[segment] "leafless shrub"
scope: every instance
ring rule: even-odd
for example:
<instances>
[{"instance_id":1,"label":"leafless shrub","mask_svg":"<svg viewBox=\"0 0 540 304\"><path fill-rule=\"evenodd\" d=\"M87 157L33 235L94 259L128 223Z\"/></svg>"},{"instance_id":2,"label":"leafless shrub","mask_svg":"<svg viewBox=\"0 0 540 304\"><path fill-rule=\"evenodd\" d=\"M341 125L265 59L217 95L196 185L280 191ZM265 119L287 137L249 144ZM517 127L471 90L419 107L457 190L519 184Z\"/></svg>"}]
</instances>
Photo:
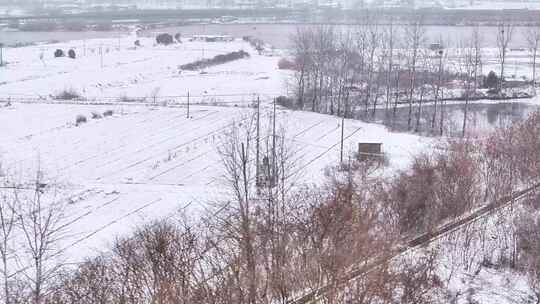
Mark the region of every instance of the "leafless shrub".
<instances>
[{"instance_id":1,"label":"leafless shrub","mask_svg":"<svg viewBox=\"0 0 540 304\"><path fill-rule=\"evenodd\" d=\"M193 303L199 295L199 288L196 268L199 257L197 235L186 226L163 220L148 224L138 229L132 237L117 240L111 254L99 256L88 260L80 265L73 271L66 274L47 299L56 303L81 303L85 304L96 303L164 303Z\"/></svg>"},{"instance_id":2,"label":"leafless shrub","mask_svg":"<svg viewBox=\"0 0 540 304\"><path fill-rule=\"evenodd\" d=\"M436 252L428 252L419 256L407 257L402 259L397 271L398 281L396 289L399 295L399 303L410 304L433 303L436 288L441 286L441 282L439 278L436 274Z\"/></svg>"},{"instance_id":3,"label":"leafless shrub","mask_svg":"<svg viewBox=\"0 0 540 304\"><path fill-rule=\"evenodd\" d=\"M78 126L87 122L87 120L86 116L82 115L77 115L76 120L76 126Z\"/></svg>"},{"instance_id":4,"label":"leafless shrub","mask_svg":"<svg viewBox=\"0 0 540 304\"><path fill-rule=\"evenodd\" d=\"M529 213L523 213L519 219L518 224L518 245L521 253L520 258L520 268L527 276L529 286L536 296L536 303L540 303L540 218Z\"/></svg>"},{"instance_id":5,"label":"leafless shrub","mask_svg":"<svg viewBox=\"0 0 540 304\"><path fill-rule=\"evenodd\" d=\"M49 301L60 304L77 303L86 304L101 303L99 304L111 303L116 300L116 294L118 283L113 271L114 267L110 260L101 255L97 257L90 259L81 264L74 270L64 273L57 285L47 297Z\"/></svg>"},{"instance_id":6,"label":"leafless shrub","mask_svg":"<svg viewBox=\"0 0 540 304\"><path fill-rule=\"evenodd\" d=\"M98 112L92 112L91 115L92 119L99 119L103 118L102 114Z\"/></svg>"},{"instance_id":7,"label":"leafless shrub","mask_svg":"<svg viewBox=\"0 0 540 304\"><path fill-rule=\"evenodd\" d=\"M482 202L482 187L480 182L481 178L475 145L465 142L450 143L444 147L444 152L416 157L410 172L401 174L395 182L391 185L390 194L403 232L411 232L416 233L429 231L446 220L455 218L477 206Z\"/></svg>"},{"instance_id":8,"label":"leafless shrub","mask_svg":"<svg viewBox=\"0 0 540 304\"><path fill-rule=\"evenodd\" d=\"M167 33L160 33L156 38L156 40L157 44L168 45L173 44L174 42L173 36Z\"/></svg>"},{"instance_id":9,"label":"leafless shrub","mask_svg":"<svg viewBox=\"0 0 540 304\"><path fill-rule=\"evenodd\" d=\"M333 181L328 188L328 194L317 195L312 198L307 208L308 213L303 222L299 223L299 237L305 239L301 245L305 263L302 268L306 276L309 290L315 290L323 285L330 284L332 291L325 295L326 301L339 303L341 297L365 297L365 303L382 296L386 289L375 284L387 275L385 266L373 270L360 284L355 285L351 293L341 294L340 289L340 281L352 267L359 268L367 265L376 252L387 252L393 242L389 235L381 233L384 226L391 230L381 219L382 206L374 203L371 199L373 190L368 188L377 185L359 185L349 180L344 182Z\"/></svg>"},{"instance_id":10,"label":"leafless shrub","mask_svg":"<svg viewBox=\"0 0 540 304\"><path fill-rule=\"evenodd\" d=\"M483 152L486 157L483 160L483 165L484 179L487 183L486 196L492 201L499 200L509 195L518 188L519 185L533 185L540 182L540 159L537 152L540 147L540 112L533 112L526 121L512 125L511 127L499 129L486 139L483 143Z\"/></svg>"},{"instance_id":11,"label":"leafless shrub","mask_svg":"<svg viewBox=\"0 0 540 304\"><path fill-rule=\"evenodd\" d=\"M75 89L71 88L67 89L66 89L58 93L54 96L55 99L60 100L72 100L81 99L82 97Z\"/></svg>"},{"instance_id":12,"label":"leafless shrub","mask_svg":"<svg viewBox=\"0 0 540 304\"><path fill-rule=\"evenodd\" d=\"M278 64L278 68L281 70L296 70L297 68L297 64L292 61L286 58L283 58L279 60Z\"/></svg>"}]
</instances>

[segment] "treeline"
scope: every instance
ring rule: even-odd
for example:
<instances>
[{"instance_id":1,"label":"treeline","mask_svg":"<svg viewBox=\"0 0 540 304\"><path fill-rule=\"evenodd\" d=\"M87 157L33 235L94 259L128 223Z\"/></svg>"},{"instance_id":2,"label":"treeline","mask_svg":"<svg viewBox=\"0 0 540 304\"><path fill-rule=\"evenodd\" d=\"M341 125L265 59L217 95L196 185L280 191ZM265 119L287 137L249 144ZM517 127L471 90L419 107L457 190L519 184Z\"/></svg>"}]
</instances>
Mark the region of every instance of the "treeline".
<instances>
[{"instance_id":1,"label":"treeline","mask_svg":"<svg viewBox=\"0 0 540 304\"><path fill-rule=\"evenodd\" d=\"M327 181L321 186L300 186L297 181L303 169L284 133L276 137L266 136L258 143L255 117L236 124L227 133L219 149L225 174L223 178L230 199L211 204L200 221L192 222L187 215L156 221L139 228L130 236L118 238L110 251L76 265L47 265L46 276L35 275L41 268L32 267L14 276L5 277L6 303L287 303L309 292L323 290L317 296L325 303L430 303L450 297L446 292L450 279L438 271L438 265L451 263L454 268L488 267L492 265L507 266L525 272L537 291L540 239L538 208L538 191L532 191L511 208L498 210L489 220L474 222L474 229L466 227L441 242L440 246L429 246L369 269L376 260L392 253L411 237L432 231L494 202L509 201L514 191L540 183L540 159L537 152L540 147L540 113L535 113L526 122L495 132L483 140L464 140L443 143L433 152L416 156L411 168L392 178L378 176L376 163L352 161L327 171ZM364 267L371 270L350 282L344 278ZM51 227L47 250L52 250L56 228ZM23 214L36 214L15 210L15 214L16 226L27 225L16 220ZM39 265L52 255L49 251L44 256L34 255Z\"/></svg>"},{"instance_id":2,"label":"treeline","mask_svg":"<svg viewBox=\"0 0 540 304\"><path fill-rule=\"evenodd\" d=\"M482 71L483 64L482 39L479 26L473 27L470 34L454 46L445 41L428 41L422 16L416 16L409 24L397 26L391 22L387 25L380 25L376 17L368 17L355 27L346 29L332 26L324 26L301 28L291 37L293 54L292 62L281 61L282 67L295 70L294 84L295 90L294 97L297 108L346 117L356 117L369 120L375 119L376 109L384 111L386 122L395 121L398 106L408 106L407 129L417 131L422 129L437 133L443 133L445 121L444 104L447 99L462 100L465 104L465 112L462 129L465 134L468 104L471 100L483 98L500 99L523 97L533 95L528 88L522 88L520 94L511 91L510 87L517 86L504 81L505 69L515 27L509 22L500 22L497 28L497 60L500 68L487 82ZM528 38L532 70L531 81L534 85L537 51L540 39L538 27L531 27L524 35ZM422 105L428 102L434 107L428 117L423 117Z\"/></svg>"}]
</instances>

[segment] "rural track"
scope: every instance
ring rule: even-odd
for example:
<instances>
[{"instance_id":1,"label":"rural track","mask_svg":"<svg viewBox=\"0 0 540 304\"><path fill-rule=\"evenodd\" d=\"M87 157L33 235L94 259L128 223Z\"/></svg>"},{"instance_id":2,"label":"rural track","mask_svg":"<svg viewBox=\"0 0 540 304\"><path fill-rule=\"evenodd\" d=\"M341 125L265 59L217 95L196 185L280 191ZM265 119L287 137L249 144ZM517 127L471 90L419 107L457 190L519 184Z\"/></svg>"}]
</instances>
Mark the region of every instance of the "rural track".
<instances>
[{"instance_id":1,"label":"rural track","mask_svg":"<svg viewBox=\"0 0 540 304\"><path fill-rule=\"evenodd\" d=\"M57 177L61 176L63 172L69 169L87 162L98 157L102 157L120 151L127 146L127 142L108 150L104 153L95 153L88 156L88 155L81 159L76 159L72 160L67 164L58 169L59 173L55 176ZM123 138L134 133L139 130L132 128L127 128L121 131L120 136ZM64 159L71 155L79 155L74 151L78 151L81 147L77 148L79 149L71 150L66 154L64 156L56 157L54 161L56 162L60 159ZM13 164L21 163L30 158L18 160L12 163ZM185 122L182 122L175 125L171 126L171 128L181 126L185 124ZM181 117L186 114L181 114L167 120L168 121L174 120L175 117ZM153 118L145 118L140 124L150 120ZM157 134L151 134L144 139L148 138L155 137ZM102 145L105 143L93 143L90 145ZM54 153L54 151L46 153L42 153L45 155ZM73 146L77 146L78 145L70 144ZM90 149L82 149L85 151Z\"/></svg>"},{"instance_id":2,"label":"rural track","mask_svg":"<svg viewBox=\"0 0 540 304\"><path fill-rule=\"evenodd\" d=\"M306 148L311 147L315 147L314 143L318 142L322 139L328 136L333 133L339 129L339 127L337 127L323 134L314 141L311 143L306 143L299 141L301 140L294 139L297 137L293 137L292 141L302 144L302 147L294 152L295 155L299 155L293 160L293 164L294 163L299 161L309 154L309 152L304 153L300 155L298 154L301 152L305 150ZM329 147L315 146L318 148L327 148Z\"/></svg>"},{"instance_id":3,"label":"rural track","mask_svg":"<svg viewBox=\"0 0 540 304\"><path fill-rule=\"evenodd\" d=\"M59 156L57 155L57 151L40 152L40 156L54 154L56 156L55 162L59 159L64 159L71 155L79 155L78 151L85 151L89 150L87 146L81 145L81 143L87 143L83 137L75 135L75 141L70 143L69 142L69 146L76 147L63 155ZM132 128L124 128L118 133L122 139L123 138L129 135L140 130ZM70 168L79 163L82 160L75 160L75 163L60 168L60 171ZM156 118L149 118L145 117L143 120L135 122L136 125L142 124ZM34 157L30 156L29 157L18 160L12 163L14 164L22 163L29 160ZM50 132L67 128L70 126L65 125L61 125L63 126L53 128L48 130ZM167 122L174 121L179 118L180 118L186 115L182 114L171 118L167 119ZM42 132L33 136L41 136L45 135L52 136L54 135L47 132ZM89 143L92 145L109 145L109 141L102 143ZM146 112L140 112L138 113L128 114L135 116L147 114ZM103 154L95 154L92 156L103 156ZM47 137L43 137L42 141L47 139ZM109 140L114 141L110 137ZM117 149L114 147L113 151Z\"/></svg>"},{"instance_id":4,"label":"rural track","mask_svg":"<svg viewBox=\"0 0 540 304\"><path fill-rule=\"evenodd\" d=\"M161 177L181 167L205 156L212 152L212 149L207 149L207 150L188 160L185 160L178 164L174 164L174 165L167 168L153 175L148 178L150 180L154 180L159 177ZM202 169L187 176L191 177L195 175L200 171L201 172L207 169L217 162L213 162L215 163L211 163ZM213 133L208 134L202 138L200 138L201 140L210 138L212 134L213 136L217 132L211 132ZM248 116L247 118L241 119L240 122L244 122L246 120L250 118ZM226 125L223 127L227 127L231 125L236 122L234 122ZM262 117L266 116L266 114L263 114Z\"/></svg>"},{"instance_id":5,"label":"rural track","mask_svg":"<svg viewBox=\"0 0 540 304\"><path fill-rule=\"evenodd\" d=\"M134 155L152 148L171 140L179 136L175 133L163 139L159 134L164 131L160 130L157 132L152 133L143 138L139 138L139 140L147 142L151 139L158 139L159 141L146 144L145 146L134 151L127 152L128 155ZM125 159L126 153L120 153L120 156L106 162L95 167L100 168L106 167L112 164ZM108 150L108 153L120 151L124 148L127 148L129 141L128 143L124 143L111 150ZM208 117L220 113L217 111L211 111L205 115L191 121L198 121ZM175 129L186 125L186 120L171 126L163 130ZM184 132L189 132L197 130L202 126L198 126L189 129L181 130ZM102 156L103 154L98 153L94 157Z\"/></svg>"},{"instance_id":6,"label":"rural track","mask_svg":"<svg viewBox=\"0 0 540 304\"><path fill-rule=\"evenodd\" d=\"M463 217L442 226L432 232L422 234L406 241L391 253L382 256L378 258L373 262L363 267L357 269L353 269L337 281L340 286L359 278L369 273L379 267L386 264L399 257L405 253L413 249L430 244L446 235L472 223L512 204L526 195L540 188L540 183L516 192L494 203L488 204ZM326 285L288 302L288 304L306 304L316 302L318 297L330 291L336 285Z\"/></svg>"},{"instance_id":7,"label":"rural track","mask_svg":"<svg viewBox=\"0 0 540 304\"><path fill-rule=\"evenodd\" d=\"M209 138L213 135L220 132L225 128L235 123L236 122L229 123L212 130L201 135L179 144L167 150L167 151L172 152L177 152L179 149L195 142ZM141 164L153 159L157 156L162 155L163 152L160 151L144 158L131 163L111 173L105 174L97 178L97 180L102 180L105 178L113 176L125 171L133 168ZM176 134L175 136L171 136L159 142L152 145L148 145L143 148L133 152L135 155L141 152L154 147L170 140L176 138ZM196 127L187 131L193 131L201 129L205 125L201 125ZM121 157L116 160L106 164L109 164L124 159ZM221 119L220 122L225 120L227 119ZM247 118L240 120L243 121L247 119Z\"/></svg>"},{"instance_id":8,"label":"rural track","mask_svg":"<svg viewBox=\"0 0 540 304\"><path fill-rule=\"evenodd\" d=\"M219 159L218 161L213 162L202 168L187 175L182 177L181 180L185 180L207 170L213 166L220 163ZM324 120L321 120L303 129L299 132L292 137L295 138L303 134L324 123ZM207 151L197 157L195 159L199 158L204 155L208 154L211 151ZM164 175L160 173L160 174L154 176L150 178L152 180L159 176ZM319 141L323 137L325 136L323 136L315 141ZM299 151L304 150L305 146L303 148L299 149ZM262 114L261 118L265 116L267 114ZM210 184L214 181L210 181L212 182L205 184L208 185ZM168 171L163 173L166 173L172 170L165 170ZM268 138L272 135L267 135ZM175 168L177 167L173 168L171 169L177 169ZM263 139L262 137L261 140ZM252 161L251 159L250 162ZM181 164L184 165L186 164Z\"/></svg>"}]
</instances>

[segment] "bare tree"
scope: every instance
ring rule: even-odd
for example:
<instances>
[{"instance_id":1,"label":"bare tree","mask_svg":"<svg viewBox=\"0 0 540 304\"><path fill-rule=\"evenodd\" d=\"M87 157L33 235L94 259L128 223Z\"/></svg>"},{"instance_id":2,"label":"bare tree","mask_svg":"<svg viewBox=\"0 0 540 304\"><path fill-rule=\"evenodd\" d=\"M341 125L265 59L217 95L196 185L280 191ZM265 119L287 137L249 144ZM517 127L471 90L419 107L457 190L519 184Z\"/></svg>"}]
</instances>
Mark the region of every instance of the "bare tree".
<instances>
[{"instance_id":1,"label":"bare tree","mask_svg":"<svg viewBox=\"0 0 540 304\"><path fill-rule=\"evenodd\" d=\"M395 51L395 47L397 44L396 30L393 19L391 19L387 29L385 32L385 38L383 42L385 43L385 48L387 52L387 57L386 55L388 65L386 71L386 112L388 112L391 103L392 93L392 77L394 61Z\"/></svg>"},{"instance_id":2,"label":"bare tree","mask_svg":"<svg viewBox=\"0 0 540 304\"><path fill-rule=\"evenodd\" d=\"M61 267L61 264L57 263L59 242L66 237L62 222L64 218L64 203L55 199L55 193L45 193L45 189L46 185L43 180L43 173L39 169L36 174L34 189L28 193L16 192L16 200L19 225L24 237L24 249L27 253L32 266L25 269L25 275L31 284L32 296L32 303L37 304L42 303L42 299L47 287L47 283L53 280Z\"/></svg>"},{"instance_id":3,"label":"bare tree","mask_svg":"<svg viewBox=\"0 0 540 304\"><path fill-rule=\"evenodd\" d=\"M467 45L465 51L465 56L464 61L465 65L464 69L466 74L465 100L464 113L462 128L462 137L464 137L466 133L466 126L468 118L469 103L470 95L476 95L478 87L479 77L481 65L481 39L479 30L479 26L475 26L472 31L470 41ZM470 85L471 81L473 82L473 86Z\"/></svg>"},{"instance_id":4,"label":"bare tree","mask_svg":"<svg viewBox=\"0 0 540 304\"><path fill-rule=\"evenodd\" d=\"M381 33L377 24L376 20L368 19L364 25L366 32L367 39L366 40L366 47L367 73L365 83L366 81L366 86L364 99L365 113L367 118L369 104L372 102L373 95L379 93L376 91L374 91L374 83L377 82L377 52L380 47ZM374 105L375 110L376 105Z\"/></svg>"},{"instance_id":5,"label":"bare tree","mask_svg":"<svg viewBox=\"0 0 540 304\"><path fill-rule=\"evenodd\" d=\"M480 27L477 23L472 31L472 37L474 52L474 92L475 94L479 86L480 77L482 74L482 45L483 43L480 31Z\"/></svg>"},{"instance_id":6,"label":"bare tree","mask_svg":"<svg viewBox=\"0 0 540 304\"><path fill-rule=\"evenodd\" d=\"M436 124L437 110L438 102L440 97L443 73L444 73L444 67L443 65L446 61L448 54L444 51L442 37L439 41L440 49L436 50L436 56L433 58L438 61L437 78L435 83L434 102L434 108L431 121L431 126L432 132L435 128ZM444 110L442 107L442 100L441 103L441 114Z\"/></svg>"},{"instance_id":7,"label":"bare tree","mask_svg":"<svg viewBox=\"0 0 540 304\"><path fill-rule=\"evenodd\" d=\"M418 110L416 114L416 123L414 131L419 133L421 124L422 116L422 109L423 101L426 91L426 86L428 86L431 81L430 76L431 72L433 69L431 65L431 61L425 53L423 51L418 59L418 66L423 72L417 77L418 83L420 87L419 91L418 106Z\"/></svg>"},{"instance_id":8,"label":"bare tree","mask_svg":"<svg viewBox=\"0 0 540 304\"><path fill-rule=\"evenodd\" d=\"M532 75L531 74L532 91L535 96L536 94L536 63L538 54L538 50L540 45L540 27L536 25L536 26L527 27L525 33L530 53L531 53Z\"/></svg>"},{"instance_id":9,"label":"bare tree","mask_svg":"<svg viewBox=\"0 0 540 304\"><path fill-rule=\"evenodd\" d=\"M462 46L460 48L461 51L459 55L460 59L459 70L465 86L462 96L465 102L463 112L462 132L461 133L462 137L465 137L468 115L468 110L471 92L472 90L471 82L475 83L475 68L477 64L476 62L476 50L474 44L474 37L470 38L472 39L462 42Z\"/></svg>"},{"instance_id":10,"label":"bare tree","mask_svg":"<svg viewBox=\"0 0 540 304\"><path fill-rule=\"evenodd\" d=\"M335 54L335 50L336 36L334 26L320 26L315 29L314 36L314 47L312 50L314 61L313 59L314 68L313 72L314 74L312 78L313 84L312 111L320 111L323 100L323 94L327 94L327 88L328 72L331 60Z\"/></svg>"},{"instance_id":11,"label":"bare tree","mask_svg":"<svg viewBox=\"0 0 540 304\"><path fill-rule=\"evenodd\" d=\"M223 237L231 240L237 249L238 253L233 255L233 259L238 260L238 299L239 303L256 304L259 300L258 292L260 280L257 270L255 240L255 211L252 191L254 187L256 179L254 175L254 164L251 159L253 150L255 129L255 119L249 117L242 125L235 123L228 132L225 141L219 150L225 170L224 178L231 193L231 201L219 208L223 210L222 214L218 217L220 221L218 228Z\"/></svg>"},{"instance_id":12,"label":"bare tree","mask_svg":"<svg viewBox=\"0 0 540 304\"><path fill-rule=\"evenodd\" d=\"M7 267L14 264L13 260L14 256L14 249L12 245L11 239L17 223L18 218L15 209L13 193L10 189L2 189L0 192L0 258L2 262L2 266L1 270L3 283L3 296L5 304L11 304L10 285L10 275L9 270L14 270ZM16 189L7 183L0 183L0 187L13 188L13 191L17 191Z\"/></svg>"},{"instance_id":13,"label":"bare tree","mask_svg":"<svg viewBox=\"0 0 540 304\"><path fill-rule=\"evenodd\" d=\"M297 91L297 106L302 110L304 106L304 102L306 86L307 79L310 67L309 67L312 63L312 54L313 32L309 29L302 29L298 28L295 34L291 37L295 59L296 67L297 69L295 74Z\"/></svg>"},{"instance_id":14,"label":"bare tree","mask_svg":"<svg viewBox=\"0 0 540 304\"><path fill-rule=\"evenodd\" d=\"M354 62L357 54L353 50L353 35L348 31L340 35L339 44L339 54L336 58L339 66L337 67L338 79L337 114L338 116L345 117L347 116L347 110L349 107L349 100L351 87L355 77L355 66Z\"/></svg>"},{"instance_id":15,"label":"bare tree","mask_svg":"<svg viewBox=\"0 0 540 304\"><path fill-rule=\"evenodd\" d=\"M420 54L421 49L423 45L425 38L425 29L422 16L416 16L411 23L405 29L405 33L404 33L406 41L405 40L406 48L408 53L407 57L409 73L409 103L408 126L409 131L412 125L412 109L414 98L416 82L417 70L417 66Z\"/></svg>"},{"instance_id":16,"label":"bare tree","mask_svg":"<svg viewBox=\"0 0 540 304\"><path fill-rule=\"evenodd\" d=\"M504 77L504 72L506 61L507 56L508 48L513 36L514 26L512 22L508 21L509 22L500 22L497 27L497 40L496 38L498 52L498 56L500 67L500 74L499 91L502 91L503 87Z\"/></svg>"}]
</instances>

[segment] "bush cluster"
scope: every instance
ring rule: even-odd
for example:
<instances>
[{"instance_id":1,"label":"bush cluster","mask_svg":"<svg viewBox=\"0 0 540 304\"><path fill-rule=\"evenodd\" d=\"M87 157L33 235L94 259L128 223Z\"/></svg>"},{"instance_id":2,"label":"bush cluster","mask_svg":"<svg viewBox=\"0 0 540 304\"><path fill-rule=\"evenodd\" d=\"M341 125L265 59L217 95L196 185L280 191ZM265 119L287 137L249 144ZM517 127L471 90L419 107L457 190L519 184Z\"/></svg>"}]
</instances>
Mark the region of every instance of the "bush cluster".
<instances>
[{"instance_id":1,"label":"bush cluster","mask_svg":"<svg viewBox=\"0 0 540 304\"><path fill-rule=\"evenodd\" d=\"M60 100L72 100L79 99L82 97L75 89L71 88L70 89L66 89L60 92L54 96L55 99Z\"/></svg>"},{"instance_id":2,"label":"bush cluster","mask_svg":"<svg viewBox=\"0 0 540 304\"><path fill-rule=\"evenodd\" d=\"M200 69L206 68L212 66L218 65L237 60L244 58L250 57L250 54L242 50L234 52L222 55L218 55L211 59L206 59L200 60L180 66L180 69L194 71Z\"/></svg>"},{"instance_id":3,"label":"bush cluster","mask_svg":"<svg viewBox=\"0 0 540 304\"><path fill-rule=\"evenodd\" d=\"M103 118L102 114L101 114L97 112L92 112L91 115L92 119L99 119Z\"/></svg>"},{"instance_id":4,"label":"bush cluster","mask_svg":"<svg viewBox=\"0 0 540 304\"><path fill-rule=\"evenodd\" d=\"M57 58L64 57L66 56L65 52L61 49L56 49L54 53L54 57ZM76 52L72 49L71 48L68 52L68 57L72 59L75 59L76 57Z\"/></svg>"},{"instance_id":5,"label":"bush cluster","mask_svg":"<svg viewBox=\"0 0 540 304\"><path fill-rule=\"evenodd\" d=\"M174 43L173 36L167 33L162 33L157 36L156 39L157 44L168 45L172 44Z\"/></svg>"},{"instance_id":6,"label":"bush cluster","mask_svg":"<svg viewBox=\"0 0 540 304\"><path fill-rule=\"evenodd\" d=\"M286 58L283 58L279 60L278 64L278 68L281 70L297 70L297 64L293 61L290 60Z\"/></svg>"},{"instance_id":7,"label":"bush cluster","mask_svg":"<svg viewBox=\"0 0 540 304\"><path fill-rule=\"evenodd\" d=\"M61 57L65 57L65 54L63 50L59 49L57 49L54 53L54 57L58 58Z\"/></svg>"},{"instance_id":8,"label":"bush cluster","mask_svg":"<svg viewBox=\"0 0 540 304\"><path fill-rule=\"evenodd\" d=\"M76 120L76 126L78 126L82 124L87 122L87 120L86 116L82 115L77 115Z\"/></svg>"}]
</instances>

